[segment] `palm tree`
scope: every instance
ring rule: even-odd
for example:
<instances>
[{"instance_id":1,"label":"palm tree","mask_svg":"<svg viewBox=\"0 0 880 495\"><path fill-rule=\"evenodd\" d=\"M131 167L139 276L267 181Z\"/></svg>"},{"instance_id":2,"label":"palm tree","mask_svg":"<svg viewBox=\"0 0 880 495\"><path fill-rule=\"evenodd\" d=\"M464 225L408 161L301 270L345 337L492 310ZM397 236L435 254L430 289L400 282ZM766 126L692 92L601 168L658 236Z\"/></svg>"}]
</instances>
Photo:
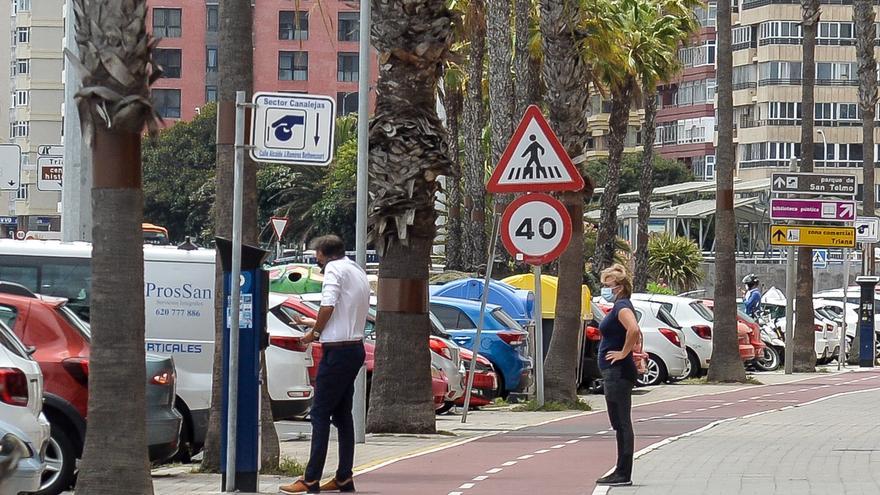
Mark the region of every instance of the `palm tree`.
<instances>
[{"instance_id":1,"label":"palm tree","mask_svg":"<svg viewBox=\"0 0 880 495\"><path fill-rule=\"evenodd\" d=\"M735 292L738 286L736 278L735 241L736 224L734 208L733 184L735 171L735 150L733 142L733 109L731 8L730 0L719 0L717 7L717 36L718 50L717 67L718 89L718 134L716 176L717 183L716 202L716 254L715 269L716 277L715 320L713 332L713 345L708 380L719 382L743 382L746 377L738 352Z\"/></svg>"},{"instance_id":2,"label":"palm tree","mask_svg":"<svg viewBox=\"0 0 880 495\"><path fill-rule=\"evenodd\" d=\"M801 0L803 43L803 68L801 153L800 172L813 172L814 146L814 113L816 68L815 57L820 11L819 0ZM812 248L798 248L796 297L798 303L795 309L795 319L793 359L793 370L797 372L815 372L816 357L814 350L814 328Z\"/></svg>"},{"instance_id":3,"label":"palm tree","mask_svg":"<svg viewBox=\"0 0 880 495\"><path fill-rule=\"evenodd\" d=\"M865 216L875 216L875 195L869 192L875 191L875 172L874 135L876 108L878 99L876 73L877 65L874 49L876 32L875 27L875 14L870 0L853 0L853 15L856 37L856 51L858 62L859 94L859 102L862 124L864 192L862 206ZM875 274L874 251L871 247L865 251L867 258L868 275ZM860 349L860 332L856 331L852 349ZM858 352L851 352L849 360L850 364L858 364Z\"/></svg>"},{"instance_id":4,"label":"palm tree","mask_svg":"<svg viewBox=\"0 0 880 495\"><path fill-rule=\"evenodd\" d=\"M486 112L484 102L483 80L486 39L485 0L469 0L463 22L469 45L466 73L465 88L466 92L463 111L462 122L464 137L464 162L463 169L464 211L469 217L463 226L464 255L464 268L471 270L483 263L487 252L485 221L486 199L485 190L486 162L483 144L483 131L486 125Z\"/></svg>"},{"instance_id":5,"label":"palm tree","mask_svg":"<svg viewBox=\"0 0 880 495\"><path fill-rule=\"evenodd\" d=\"M582 41L575 33L581 8L577 0L541 0L540 26L543 38L544 58L543 77L548 89L545 98L550 123L569 156L579 156L584 148L583 129L588 113L589 67L584 58L580 56L579 45ZM575 374L571 370L577 369L579 331L583 331L580 320L584 259L584 229L583 218L584 198L592 194L592 183L587 177L585 191L564 193L561 198L572 220L573 230L571 241L559 260L559 282L555 326L545 363L545 400L572 403L577 402Z\"/></svg>"},{"instance_id":6,"label":"palm tree","mask_svg":"<svg viewBox=\"0 0 880 495\"><path fill-rule=\"evenodd\" d=\"M532 15L536 3L532 0L514 0L514 22L515 29L514 62L516 79L515 92L516 103L515 116L523 115L530 104L537 103L534 99L534 88L540 76L534 69L533 59L530 48L530 41L532 37Z\"/></svg>"},{"instance_id":7,"label":"palm tree","mask_svg":"<svg viewBox=\"0 0 880 495\"><path fill-rule=\"evenodd\" d=\"M145 413L145 387L144 300L141 296L144 282L142 224L144 202L142 185L141 134L146 126L155 133L158 117L150 100L150 84L161 74L151 59L152 44L145 25L147 4L146 0L75 0L74 11L79 60L73 61L82 77L82 88L76 96L85 141L92 145L93 171L92 203L93 221L91 343L88 409L89 420L77 491L92 494L153 494L147 452Z\"/></svg>"},{"instance_id":8,"label":"palm tree","mask_svg":"<svg viewBox=\"0 0 880 495\"><path fill-rule=\"evenodd\" d=\"M462 231L463 229L461 211L463 198L462 189L462 172L460 146L460 125L464 101L464 83L465 79L463 68L457 64L449 62L445 70L442 96L446 113L446 124L449 135L449 143L453 166L451 174L446 179L446 229L445 244L446 268L452 270L460 270L464 268ZM456 46L461 49L461 44Z\"/></svg>"},{"instance_id":9,"label":"palm tree","mask_svg":"<svg viewBox=\"0 0 880 495\"><path fill-rule=\"evenodd\" d=\"M367 428L370 432L430 433L435 431L435 417L431 397L430 352L425 343L431 335L427 304L430 255L436 228L435 194L439 189L438 176L449 175L452 165L448 152L447 134L435 111L438 80L449 54L453 36L453 14L441 0L386 0L373 3L372 42L378 53L380 64L375 115L370 127L370 179L372 200L369 213L370 236L381 257L378 286L377 343Z\"/></svg>"},{"instance_id":10,"label":"palm tree","mask_svg":"<svg viewBox=\"0 0 880 495\"><path fill-rule=\"evenodd\" d=\"M221 24L219 46L218 127L217 158L214 212L215 236L231 239L234 156L233 138L224 132L234 120L234 104L236 91L246 91L250 98L253 88L253 16L251 0L226 0L220 3L219 15ZM222 368L223 354L221 345L215 345L211 410L201 470L215 473L220 467L221 408L223 403ZM243 219L243 243L258 245L259 228L258 223L258 198L256 176L256 165L246 157L244 178ZM267 387L264 379L262 389L261 432L262 469L271 469L278 464L280 453L277 435L272 419ZM215 342L223 342L223 298L218 296L215 300ZM223 294L223 279L219 257L216 264L216 294Z\"/></svg>"},{"instance_id":11,"label":"palm tree","mask_svg":"<svg viewBox=\"0 0 880 495\"><path fill-rule=\"evenodd\" d=\"M511 8L511 0L487 0L487 27L489 83L489 99L491 138L491 162L492 168L497 164L512 135L514 123L515 96L511 68L512 59Z\"/></svg>"},{"instance_id":12,"label":"palm tree","mask_svg":"<svg viewBox=\"0 0 880 495\"><path fill-rule=\"evenodd\" d=\"M648 272L648 222L650 215L650 200L653 187L653 147L656 129L657 97L656 84L667 82L680 71L680 63L677 56L679 45L687 41L699 27L692 9L699 5L698 0L659 0L656 10L652 4L641 18L641 28L643 32L639 44L632 48L636 61L636 67L644 97L645 119L644 127L642 163L639 186L638 226L634 278L634 289L638 292L644 292L647 286Z\"/></svg>"}]
</instances>

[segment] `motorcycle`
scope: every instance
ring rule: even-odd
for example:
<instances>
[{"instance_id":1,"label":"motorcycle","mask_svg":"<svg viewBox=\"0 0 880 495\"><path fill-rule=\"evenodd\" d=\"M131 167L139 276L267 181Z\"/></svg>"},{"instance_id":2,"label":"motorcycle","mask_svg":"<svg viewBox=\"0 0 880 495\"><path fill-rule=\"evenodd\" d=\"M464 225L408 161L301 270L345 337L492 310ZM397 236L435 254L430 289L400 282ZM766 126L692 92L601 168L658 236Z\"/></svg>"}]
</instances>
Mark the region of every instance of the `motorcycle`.
<instances>
[{"instance_id":1,"label":"motorcycle","mask_svg":"<svg viewBox=\"0 0 880 495\"><path fill-rule=\"evenodd\" d=\"M784 363L785 349L784 333L777 323L772 320L769 311L762 311L754 316L761 329L761 338L765 345L763 356L757 357L754 361L755 367L763 371L775 371Z\"/></svg>"}]
</instances>

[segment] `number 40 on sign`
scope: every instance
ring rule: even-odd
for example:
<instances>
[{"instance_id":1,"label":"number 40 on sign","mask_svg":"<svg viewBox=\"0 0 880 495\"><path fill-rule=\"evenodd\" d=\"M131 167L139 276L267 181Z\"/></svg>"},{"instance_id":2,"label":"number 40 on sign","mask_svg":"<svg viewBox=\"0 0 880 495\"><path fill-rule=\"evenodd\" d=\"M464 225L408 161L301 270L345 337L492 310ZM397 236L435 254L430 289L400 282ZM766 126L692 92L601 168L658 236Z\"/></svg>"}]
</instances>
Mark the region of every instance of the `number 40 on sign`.
<instances>
[{"instance_id":1,"label":"number 40 on sign","mask_svg":"<svg viewBox=\"0 0 880 495\"><path fill-rule=\"evenodd\" d=\"M501 233L503 242L507 250L518 260L534 265L546 264L558 257L567 247L571 238L572 225L568 213L559 201L546 194L528 194L515 199L505 210L502 220Z\"/></svg>"}]
</instances>

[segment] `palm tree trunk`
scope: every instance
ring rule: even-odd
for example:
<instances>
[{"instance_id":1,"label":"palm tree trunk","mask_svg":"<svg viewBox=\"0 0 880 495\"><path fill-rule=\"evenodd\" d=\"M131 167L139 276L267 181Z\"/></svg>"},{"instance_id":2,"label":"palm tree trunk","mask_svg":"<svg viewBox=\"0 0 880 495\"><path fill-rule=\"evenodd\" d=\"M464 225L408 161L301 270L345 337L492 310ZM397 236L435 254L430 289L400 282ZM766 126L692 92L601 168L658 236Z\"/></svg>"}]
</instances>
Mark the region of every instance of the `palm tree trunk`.
<instances>
[{"instance_id":1,"label":"palm tree trunk","mask_svg":"<svg viewBox=\"0 0 880 495\"><path fill-rule=\"evenodd\" d=\"M515 45L514 62L516 81L515 91L516 97L516 109L515 116L522 116L529 105L537 102L534 98L534 89L538 75L534 70L534 66L529 48L532 9L534 4L532 0L514 0Z\"/></svg>"},{"instance_id":2,"label":"palm tree trunk","mask_svg":"<svg viewBox=\"0 0 880 495\"><path fill-rule=\"evenodd\" d=\"M813 172L814 146L815 58L820 10L819 0L803 0L801 5L803 17L802 21L803 39L803 76L801 154L800 172ZM813 298L812 248L798 248L798 265L796 291L795 326L794 330L793 371L798 372L814 372L816 361Z\"/></svg>"},{"instance_id":3,"label":"palm tree trunk","mask_svg":"<svg viewBox=\"0 0 880 495\"><path fill-rule=\"evenodd\" d=\"M375 115L370 127L370 179L372 198L370 209L370 235L381 257L378 286L377 343L367 428L369 432L430 433L435 432L435 417L431 392L428 301L428 280L431 250L436 232L435 194L440 190L436 177L449 175L452 165L448 152L447 133L435 112L437 85L448 56L452 38L452 14L443 2L435 0L383 0L373 2L372 41L379 53L380 66Z\"/></svg>"},{"instance_id":4,"label":"palm tree trunk","mask_svg":"<svg viewBox=\"0 0 880 495\"><path fill-rule=\"evenodd\" d=\"M640 177L639 188L638 223L637 244L635 256L634 287L635 292L645 292L648 280L648 223L651 212L650 201L653 188L653 161L654 155L653 144L656 130L657 94L656 88L646 88L646 92L644 105L645 109L644 139L642 161L642 168Z\"/></svg>"},{"instance_id":5,"label":"palm tree trunk","mask_svg":"<svg viewBox=\"0 0 880 495\"><path fill-rule=\"evenodd\" d=\"M602 197L602 211L599 225L595 259L593 265L593 271L597 278L602 270L614 263L615 243L618 229L617 220L617 213L620 172L624 147L629 124L629 117L633 94L635 89L635 81L629 77L613 94L612 105L609 123L610 131L608 142L609 155L607 179Z\"/></svg>"},{"instance_id":6,"label":"palm tree trunk","mask_svg":"<svg viewBox=\"0 0 880 495\"><path fill-rule=\"evenodd\" d=\"M144 385L146 381L144 335L144 299L133 295L141 294L143 289L143 240L141 226L143 215L143 197L141 175L140 135L132 132L109 131L98 128L93 145L93 176L92 201L93 223L91 341L88 412L89 424L77 487L78 492L92 494L153 494L147 451ZM125 400L118 400L124 390Z\"/></svg>"},{"instance_id":7,"label":"palm tree trunk","mask_svg":"<svg viewBox=\"0 0 880 495\"><path fill-rule=\"evenodd\" d=\"M462 256L462 232L463 228L461 217L462 195L462 171L459 144L460 122L463 103L463 95L460 88L447 88L444 105L447 113L447 127L449 135L449 149L453 164L451 173L446 179L446 209L447 213L446 224L446 268L450 270L462 270L464 266Z\"/></svg>"},{"instance_id":8,"label":"palm tree trunk","mask_svg":"<svg viewBox=\"0 0 880 495\"><path fill-rule=\"evenodd\" d=\"M482 0L471 0L466 18L470 50L467 66L466 95L463 111L464 153L463 187L464 191L464 213L469 221L463 222L463 261L466 269L472 270L484 262L487 251L485 222L486 196L484 187L485 181L485 155L483 147L482 133L486 123L486 115L483 96L483 79L486 37L485 20L485 6Z\"/></svg>"},{"instance_id":9,"label":"palm tree trunk","mask_svg":"<svg viewBox=\"0 0 880 495\"><path fill-rule=\"evenodd\" d=\"M228 123L234 122L235 110L234 104L236 91L246 91L250 98L253 87L252 4L251 0L226 0L220 4L219 85L218 128L228 127ZM218 472L220 467L221 406L224 389L221 375L223 360L222 345L224 324L223 297L215 297L215 338L211 409L201 468L207 472ZM215 205L214 203L215 236L231 238L234 158L234 135L225 140L218 132ZM244 179L243 218L243 243L258 245L258 197L256 177L257 166L246 155ZM262 468L269 470L277 467L280 451L270 407L261 407L261 448ZM222 271L218 257L216 264L215 294L223 294L223 282ZM264 406L269 404L268 389L263 379L261 398Z\"/></svg>"},{"instance_id":10,"label":"palm tree trunk","mask_svg":"<svg viewBox=\"0 0 880 495\"><path fill-rule=\"evenodd\" d=\"M853 15L856 37L856 51L858 63L859 99L862 124L863 158L863 177L864 181L862 206L865 216L874 216L875 212L875 170L874 135L877 95L875 44L875 14L870 0L853 0ZM865 251L868 275L875 274L874 251L873 246ZM860 333L857 328L851 348L855 350L860 348ZM858 351L850 353L848 364L855 364L859 362Z\"/></svg>"},{"instance_id":11,"label":"palm tree trunk","mask_svg":"<svg viewBox=\"0 0 880 495\"><path fill-rule=\"evenodd\" d=\"M588 68L579 54L573 32L574 13L579 10L576 0L541 0L541 27L545 59L543 76L548 88L546 100L550 123L569 155L578 156L584 151L583 126L588 114ZM554 329L545 364L545 400L570 403L577 402L577 379L575 371L580 354L577 338L582 331L581 312L581 288L584 271L584 238L583 211L585 199L592 195L592 181L585 177L586 186L584 191L563 194L563 202L572 220L573 230L571 241L559 260L559 275Z\"/></svg>"},{"instance_id":12,"label":"palm tree trunk","mask_svg":"<svg viewBox=\"0 0 880 495\"><path fill-rule=\"evenodd\" d=\"M515 99L511 67L512 60L511 13L511 0L487 0L487 33L489 64L489 97L491 136L491 158L493 167L497 164L512 135L513 129L513 114Z\"/></svg>"},{"instance_id":13,"label":"palm tree trunk","mask_svg":"<svg viewBox=\"0 0 880 495\"><path fill-rule=\"evenodd\" d=\"M737 290L735 248L735 221L733 184L735 168L735 150L733 142L733 123L731 25L730 0L718 0L717 23L718 56L717 61L718 93L718 137L716 179L717 183L716 204L716 260L715 319L713 331L713 348L708 377L708 381L729 382L745 382L745 373L738 351L736 309L735 295Z\"/></svg>"}]
</instances>

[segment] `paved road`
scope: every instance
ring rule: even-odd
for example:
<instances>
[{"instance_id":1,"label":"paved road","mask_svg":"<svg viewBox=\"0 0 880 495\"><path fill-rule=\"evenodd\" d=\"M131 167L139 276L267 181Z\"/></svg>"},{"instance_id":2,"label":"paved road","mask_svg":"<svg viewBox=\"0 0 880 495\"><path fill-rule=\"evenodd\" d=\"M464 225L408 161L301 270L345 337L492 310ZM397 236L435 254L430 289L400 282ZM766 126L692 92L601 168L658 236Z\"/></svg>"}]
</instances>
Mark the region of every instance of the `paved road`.
<instances>
[{"instance_id":1,"label":"paved road","mask_svg":"<svg viewBox=\"0 0 880 495\"><path fill-rule=\"evenodd\" d=\"M541 492L562 495L580 495L593 493L595 479L603 475L615 462L614 434L604 413L594 413L512 432L494 434L428 454L391 463L356 476L360 492L387 495L433 495L486 495ZM792 407L841 393L880 387L880 372L868 371L806 378L801 381L776 385L747 387L740 390L637 406L632 413L636 424L636 451L678 436L714 425L721 421Z\"/></svg>"}]
</instances>

